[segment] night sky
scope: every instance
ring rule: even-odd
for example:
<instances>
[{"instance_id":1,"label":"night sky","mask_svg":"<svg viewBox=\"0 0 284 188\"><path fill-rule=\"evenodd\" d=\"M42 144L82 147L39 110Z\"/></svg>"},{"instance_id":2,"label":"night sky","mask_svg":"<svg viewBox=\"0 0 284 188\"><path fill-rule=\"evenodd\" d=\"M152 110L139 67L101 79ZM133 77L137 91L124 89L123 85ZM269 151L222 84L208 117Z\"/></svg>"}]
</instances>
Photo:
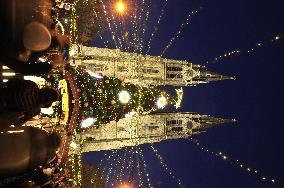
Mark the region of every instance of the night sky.
<instances>
[{"instance_id":1,"label":"night sky","mask_svg":"<svg viewBox=\"0 0 284 188\"><path fill-rule=\"evenodd\" d=\"M184 102L181 111L188 111L211 115L216 117L235 118L239 121L234 125L228 125L210 129L205 133L193 136L213 151L222 151L235 159L239 159L253 168L257 169L265 175L284 182L284 154L283 147L284 121L283 117L284 107L284 79L283 75L284 69L284 45L283 40L276 43L270 43L271 39L277 35L284 36L284 0L278 0L265 1L261 0L216 0L206 2L201 11L192 18L180 37L167 52L164 57L175 59L187 60L193 63L202 63L231 50L253 48L257 43L265 41L265 45L251 54L243 53L208 65L208 69L227 75L237 76L237 81L221 81L209 84L185 88ZM273 187L272 184L263 182L256 176L202 151L188 140L177 140L155 144L171 169L186 187L199 188L266 188ZM185 20L188 12L197 8L200 2L196 0L170 0L168 5L157 36L153 42L151 55L158 55L178 29L179 25ZM167 176L164 170L158 163L148 145L144 145L143 149L150 168L151 179L155 187L162 188L170 188L179 186ZM152 9L149 20L155 20L159 14L163 0L152 0ZM94 163L101 159L102 153L90 153L84 156L87 162ZM97 41L96 46L101 46L101 42Z\"/></svg>"}]
</instances>

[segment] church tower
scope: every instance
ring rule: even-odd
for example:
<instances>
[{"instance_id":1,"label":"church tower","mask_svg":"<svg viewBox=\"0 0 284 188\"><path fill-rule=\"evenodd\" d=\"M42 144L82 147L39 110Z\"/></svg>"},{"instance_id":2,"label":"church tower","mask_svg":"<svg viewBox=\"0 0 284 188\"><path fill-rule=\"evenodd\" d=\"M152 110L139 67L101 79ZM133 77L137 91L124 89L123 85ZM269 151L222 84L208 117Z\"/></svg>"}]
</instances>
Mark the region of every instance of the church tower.
<instances>
[{"instance_id":1,"label":"church tower","mask_svg":"<svg viewBox=\"0 0 284 188\"><path fill-rule=\"evenodd\" d=\"M139 115L134 115L124 118L117 122L112 122L97 129L93 128L81 134L77 139L85 140L85 143L82 149L83 152L97 151L119 149L126 147L149 143L162 142L160 141L169 140L187 138L194 134L206 131L207 128L227 123L232 123L236 120L229 120L211 117L206 115L200 115L195 113L185 112L178 112L176 113L158 113Z\"/></svg>"},{"instance_id":2,"label":"church tower","mask_svg":"<svg viewBox=\"0 0 284 188\"><path fill-rule=\"evenodd\" d=\"M186 61L167 59L156 56L143 55L134 53L123 52L118 49L112 49L80 46L72 47L73 64L78 65L83 65L87 67L95 73L105 75L109 77L114 76L126 82L145 86L150 85L156 86L158 85L181 86L194 86L198 84L221 80L236 79L233 77L223 76L217 73L209 71L203 66L191 63Z\"/></svg>"}]
</instances>

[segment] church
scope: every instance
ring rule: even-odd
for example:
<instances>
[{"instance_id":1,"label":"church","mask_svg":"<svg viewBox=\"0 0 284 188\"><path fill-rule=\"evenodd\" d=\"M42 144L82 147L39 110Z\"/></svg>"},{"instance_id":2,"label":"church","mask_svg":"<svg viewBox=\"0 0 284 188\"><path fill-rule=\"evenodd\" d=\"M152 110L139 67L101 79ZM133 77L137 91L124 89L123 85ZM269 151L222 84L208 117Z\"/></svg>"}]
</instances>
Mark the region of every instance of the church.
<instances>
[{"instance_id":1,"label":"church","mask_svg":"<svg viewBox=\"0 0 284 188\"><path fill-rule=\"evenodd\" d=\"M124 82L144 86L168 86L179 87L194 86L220 80L234 80L235 77L226 76L207 70L205 66L190 63L186 61L167 59L156 56L143 55L134 53L123 52L118 49L111 49L81 46L73 46L72 50L73 60L72 65L82 65L99 75L105 75L109 77L116 77ZM93 128L86 131L77 136L78 141L85 141L81 152L100 151L118 149L142 144L160 142L165 140L184 139L196 134L206 131L207 128L223 124L236 122L236 120L223 119L211 117L207 115L201 115L196 113L186 112L171 112L167 113L163 112L156 112L152 113L146 113L142 114L132 113L117 122L111 122L98 128ZM180 107L183 93L181 89L176 89L179 99L179 104L176 104L176 108Z\"/></svg>"}]
</instances>

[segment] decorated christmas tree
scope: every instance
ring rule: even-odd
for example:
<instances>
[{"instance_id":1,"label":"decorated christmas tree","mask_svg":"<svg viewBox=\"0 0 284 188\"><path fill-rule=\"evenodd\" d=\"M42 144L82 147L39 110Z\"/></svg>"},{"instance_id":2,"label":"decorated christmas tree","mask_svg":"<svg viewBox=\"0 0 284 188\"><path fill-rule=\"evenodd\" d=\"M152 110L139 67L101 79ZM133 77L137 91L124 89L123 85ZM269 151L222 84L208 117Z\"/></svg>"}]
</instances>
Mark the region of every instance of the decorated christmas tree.
<instances>
[{"instance_id":1,"label":"decorated christmas tree","mask_svg":"<svg viewBox=\"0 0 284 188\"><path fill-rule=\"evenodd\" d=\"M80 105L78 117L81 123L81 127L85 128L91 125L97 126L108 123L113 120L117 121L122 118L127 114L132 112L141 113L147 113L152 112L160 108L164 108L168 104L176 105L178 98L173 97L166 92L153 87L143 87L136 85L122 82L122 81L114 77L108 77L96 74L82 66L78 66L76 69L72 69L73 73L73 80L75 81L76 91L80 99Z\"/></svg>"}]
</instances>

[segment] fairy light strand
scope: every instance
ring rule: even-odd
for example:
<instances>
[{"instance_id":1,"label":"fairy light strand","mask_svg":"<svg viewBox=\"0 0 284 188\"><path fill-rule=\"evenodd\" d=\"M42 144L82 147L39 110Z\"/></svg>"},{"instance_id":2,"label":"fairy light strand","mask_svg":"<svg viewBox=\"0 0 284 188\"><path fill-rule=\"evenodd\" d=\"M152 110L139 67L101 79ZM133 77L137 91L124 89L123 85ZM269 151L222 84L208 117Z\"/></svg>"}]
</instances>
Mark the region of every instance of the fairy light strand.
<instances>
[{"instance_id":1,"label":"fairy light strand","mask_svg":"<svg viewBox=\"0 0 284 188\"><path fill-rule=\"evenodd\" d=\"M172 179L175 181L173 182L176 182L179 187L183 188L185 187L179 178L178 179L170 169L163 158L159 153L159 151L155 148L154 147L153 143L152 145L151 143L150 147L153 151L156 157L158 158L161 165Z\"/></svg>"},{"instance_id":2,"label":"fairy light strand","mask_svg":"<svg viewBox=\"0 0 284 188\"><path fill-rule=\"evenodd\" d=\"M153 186L151 182L149 173L147 169L148 169L147 162L146 162L144 157L143 150L142 148L138 147L139 155L140 155L143 167L143 170L146 177L145 176L148 186L146 187L151 188L153 188Z\"/></svg>"},{"instance_id":3,"label":"fairy light strand","mask_svg":"<svg viewBox=\"0 0 284 188\"><path fill-rule=\"evenodd\" d=\"M147 7L146 19L145 19L144 23L140 24L142 25L142 32L140 40L140 46L139 53L142 54L144 46L143 43L144 45L144 41L145 33L147 29L148 21L150 13L150 3Z\"/></svg>"},{"instance_id":4,"label":"fairy light strand","mask_svg":"<svg viewBox=\"0 0 284 188\"><path fill-rule=\"evenodd\" d=\"M225 59L242 54L251 54L258 50L259 49L264 47L272 43L280 42L283 38L282 36L278 35L276 35L271 39L264 41L256 43L253 47L245 49L238 49L232 50L221 55L217 56L214 58L203 63L202 64L218 63Z\"/></svg>"},{"instance_id":5,"label":"fairy light strand","mask_svg":"<svg viewBox=\"0 0 284 188\"><path fill-rule=\"evenodd\" d=\"M153 40L159 29L160 24L162 19L164 15L166 6L167 6L168 0L165 0L161 10L161 12L158 18L157 22L154 27L153 30L154 30L151 35L147 45L146 55L148 55L150 51L151 47L152 40Z\"/></svg>"},{"instance_id":6,"label":"fairy light strand","mask_svg":"<svg viewBox=\"0 0 284 188\"><path fill-rule=\"evenodd\" d=\"M142 187L143 188L144 183L143 181L141 169L140 159L139 156L138 147L136 144L135 149L135 154L136 168L139 181L138 182L138 187Z\"/></svg>"},{"instance_id":7,"label":"fairy light strand","mask_svg":"<svg viewBox=\"0 0 284 188\"><path fill-rule=\"evenodd\" d=\"M140 32L138 31L141 31L141 27L143 27L143 24L141 24L141 19L143 14L144 16L145 4L145 0L142 0L141 9L142 10L138 12L139 16L138 14L138 18L136 22L137 32L136 34L138 39L137 44L137 51L139 54L140 50L141 43ZM136 4L137 6L136 10L138 10L139 4Z\"/></svg>"},{"instance_id":8,"label":"fairy light strand","mask_svg":"<svg viewBox=\"0 0 284 188\"><path fill-rule=\"evenodd\" d=\"M108 28L112 36L113 37L111 37L114 43L116 48L119 49L119 48L117 44L116 37L115 33L114 33L111 25L110 20L107 14L106 7L103 1L101 0L100 1L102 5L104 14L107 22Z\"/></svg>"},{"instance_id":9,"label":"fairy light strand","mask_svg":"<svg viewBox=\"0 0 284 188\"><path fill-rule=\"evenodd\" d=\"M108 45L109 43L107 39L103 39L102 35L99 33L98 34L98 35L103 43L104 43L105 48L109 48L108 47L107 43ZM94 9L93 9L96 19L101 19L102 21L101 17L99 17L96 10ZM99 23L101 22L98 22L98 26L101 32L103 29L103 28L101 24ZM96 3L97 5L97 0Z\"/></svg>"},{"instance_id":10,"label":"fairy light strand","mask_svg":"<svg viewBox=\"0 0 284 188\"><path fill-rule=\"evenodd\" d=\"M112 187L114 186L116 181L117 181L119 173L120 172L118 172L120 168L121 170L121 165L120 165L122 160L121 157L121 153L119 150L118 153L116 157L116 160L114 161L117 161L113 164L115 164L113 168L113 172L110 176L110 178L109 183L110 183Z\"/></svg>"},{"instance_id":11,"label":"fairy light strand","mask_svg":"<svg viewBox=\"0 0 284 188\"><path fill-rule=\"evenodd\" d=\"M128 150L126 149L128 148L124 148L123 151L124 154L122 160L123 162L121 164L119 169L120 169L119 175L118 175L116 180L116 184L122 184L123 182L123 176L125 179L125 174L124 172L126 167L125 167L127 162L126 162L128 158L129 160L128 155L130 154Z\"/></svg>"},{"instance_id":12,"label":"fairy light strand","mask_svg":"<svg viewBox=\"0 0 284 188\"><path fill-rule=\"evenodd\" d=\"M118 152L116 149L115 154L113 158L113 160L111 160L111 163L108 169L106 176L106 182L108 185L111 176L112 176L113 171L115 167L114 164L116 164Z\"/></svg>"},{"instance_id":13,"label":"fairy light strand","mask_svg":"<svg viewBox=\"0 0 284 188\"><path fill-rule=\"evenodd\" d=\"M234 166L244 170L245 171L249 174L254 175L255 175L260 182L263 182L270 183L280 188L283 188L284 186L284 185L279 182L276 178L270 177L262 174L259 170L249 166L239 160L236 160L234 159L224 152L217 152L210 149L206 146L203 144L201 144L199 140L191 137L189 140L192 143L196 146L202 151L208 154L218 158L221 160L225 161Z\"/></svg>"},{"instance_id":14,"label":"fairy light strand","mask_svg":"<svg viewBox=\"0 0 284 188\"><path fill-rule=\"evenodd\" d=\"M116 152L116 150L115 150L113 151L112 151L110 155L109 154L105 164L101 174L101 179L103 179L103 177L107 171L108 170L110 169L108 168L110 164L108 163L113 160L110 159L114 158L114 156Z\"/></svg>"},{"instance_id":15,"label":"fairy light strand","mask_svg":"<svg viewBox=\"0 0 284 188\"><path fill-rule=\"evenodd\" d=\"M115 33L118 33L118 28L117 24L115 20L115 18L112 12L111 15L111 16L115 30ZM119 45L119 49L123 50L123 45L122 40L119 36L121 35L115 35L117 38Z\"/></svg>"},{"instance_id":16,"label":"fairy light strand","mask_svg":"<svg viewBox=\"0 0 284 188\"><path fill-rule=\"evenodd\" d=\"M202 6L200 6L197 10L191 11L188 15L184 23L181 24L178 31L176 33L171 39L167 45L166 46L161 53L160 57L161 55L161 57L164 56L164 55L166 52L172 45L177 38L179 38L184 28L188 25L190 20L191 20L191 17L198 13L202 8Z\"/></svg>"}]
</instances>

